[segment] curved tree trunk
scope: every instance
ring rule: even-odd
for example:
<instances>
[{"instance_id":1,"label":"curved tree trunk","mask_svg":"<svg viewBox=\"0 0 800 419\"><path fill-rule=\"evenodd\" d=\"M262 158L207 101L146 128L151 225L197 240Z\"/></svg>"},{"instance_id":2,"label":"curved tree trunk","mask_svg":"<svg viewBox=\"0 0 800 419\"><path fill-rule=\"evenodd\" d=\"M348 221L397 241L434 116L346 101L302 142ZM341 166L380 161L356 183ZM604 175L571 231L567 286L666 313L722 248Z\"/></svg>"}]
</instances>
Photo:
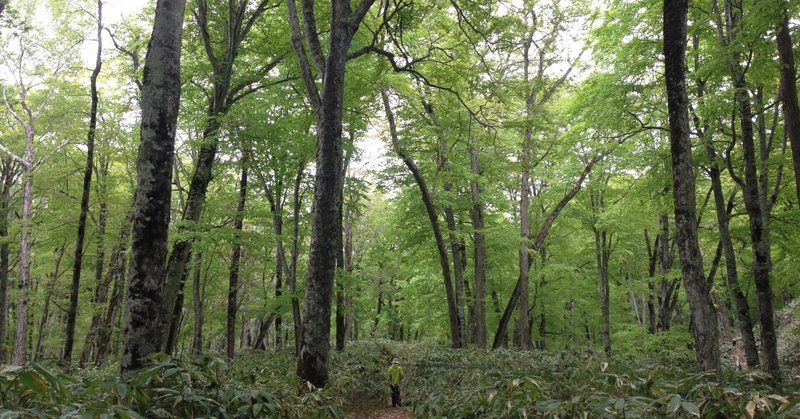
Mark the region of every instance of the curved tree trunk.
<instances>
[{"instance_id":1,"label":"curved tree trunk","mask_svg":"<svg viewBox=\"0 0 800 419\"><path fill-rule=\"evenodd\" d=\"M412 159L405 154L400 145L394 115L391 109L387 89L383 86L381 93L384 109L389 123L391 140L395 151L402 160L414 177L420 191L433 232L438 252L444 283L448 308L451 342L452 347L459 348L463 346L459 325L456 300L453 287L449 260L438 217L426 183L421 173Z\"/></svg>"}]
</instances>

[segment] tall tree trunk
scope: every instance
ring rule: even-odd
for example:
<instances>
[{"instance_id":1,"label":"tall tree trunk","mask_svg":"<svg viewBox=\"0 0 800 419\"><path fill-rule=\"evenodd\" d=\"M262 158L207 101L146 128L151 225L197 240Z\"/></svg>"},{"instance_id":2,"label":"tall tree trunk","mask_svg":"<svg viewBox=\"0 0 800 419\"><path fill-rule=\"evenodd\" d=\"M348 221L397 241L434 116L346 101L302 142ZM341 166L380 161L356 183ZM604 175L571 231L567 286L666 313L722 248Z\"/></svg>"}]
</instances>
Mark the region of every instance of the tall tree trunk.
<instances>
[{"instance_id":1,"label":"tall tree trunk","mask_svg":"<svg viewBox=\"0 0 800 419\"><path fill-rule=\"evenodd\" d=\"M24 163L24 168L22 176L23 183L21 223L20 235L19 292L17 299L16 314L15 345L12 360L12 365L24 365L27 361L27 340L29 328L28 306L31 272L30 274L32 244L31 237L33 201L33 185L34 143L35 133L33 123L26 123L24 127L26 143L23 159Z\"/></svg>"},{"instance_id":2,"label":"tall tree trunk","mask_svg":"<svg viewBox=\"0 0 800 419\"><path fill-rule=\"evenodd\" d=\"M663 26L667 100L668 104L675 214L678 246L684 282L691 313L691 328L695 344L697 369L701 371L714 370L718 381L722 379L720 361L717 320L705 279L697 231L696 205L694 169L691 157L691 146L688 116L688 99L686 91L685 64L687 27L688 0L663 0Z\"/></svg>"},{"instance_id":3,"label":"tall tree trunk","mask_svg":"<svg viewBox=\"0 0 800 419\"><path fill-rule=\"evenodd\" d=\"M734 99L740 119L742 144L744 163L744 179L736 179L744 189L743 198L748 215L753 256L753 271L756 288L756 300L758 304L761 327L761 349L767 371L777 379L781 378L777 352L777 342L774 323L774 315L772 303L772 292L770 280L771 258L768 235L767 214L768 209L764 208L761 194L766 194L759 181L758 164L756 156L751 98L748 89L745 72L740 63L741 57L739 51L732 49L728 61L734 88ZM741 10L726 0L725 5L725 34L721 41L726 46L735 45L738 27L742 17Z\"/></svg>"},{"instance_id":4,"label":"tall tree trunk","mask_svg":"<svg viewBox=\"0 0 800 419\"><path fill-rule=\"evenodd\" d=\"M600 190L590 196L593 216L592 228L595 245L595 259L598 276L598 286L600 302L603 335L604 353L611 354L610 315L609 286L609 263L612 245L613 235L609 234L605 227L598 227L597 219L594 215L600 215L605 209L604 191Z\"/></svg>"},{"instance_id":5,"label":"tall tree trunk","mask_svg":"<svg viewBox=\"0 0 800 419\"><path fill-rule=\"evenodd\" d=\"M571 188L553 208L546 218L534 239L526 238L530 243L530 249L540 251L552 226L561 212L572 199L580 190L586 178L596 163L600 161L605 157L605 153L601 153L594 156L584 167L582 172ZM507 328L521 295L523 288L523 283L528 276L520 274L507 304L501 316L492 346L493 349L498 349L503 345L506 338Z\"/></svg>"},{"instance_id":6,"label":"tall tree trunk","mask_svg":"<svg viewBox=\"0 0 800 419\"><path fill-rule=\"evenodd\" d=\"M790 140L794 166L796 193L800 202L800 107L798 103L796 67L794 60L793 45L789 28L788 2L784 2L783 15L777 33L776 39L779 57L781 65L780 88L784 117L784 128Z\"/></svg>"},{"instance_id":7,"label":"tall tree trunk","mask_svg":"<svg viewBox=\"0 0 800 419\"><path fill-rule=\"evenodd\" d=\"M0 205L0 365L6 364L6 327L8 319L8 285L10 258L10 246L7 240L9 235L8 226L8 219L10 202L11 190L17 178L17 164L10 158L4 158L0 164Z\"/></svg>"},{"instance_id":8,"label":"tall tree trunk","mask_svg":"<svg viewBox=\"0 0 800 419\"><path fill-rule=\"evenodd\" d=\"M236 101L257 90L249 87L259 81L262 74L266 74L280 62L282 57L258 69L258 79L233 84L234 67L243 41L248 35L256 20L270 7L267 0L259 0L257 4L251 5L249 0L228 0L227 29L225 41L221 48L213 44L208 27L209 10L206 0L198 0L195 18L199 27L206 54L212 69L212 90L208 95L209 100L206 125L203 131L203 141L199 151L194 173L191 180L186 205L183 211L182 220L192 225L198 222L202 213L208 187L212 179L212 170L219 143L220 121L230 110ZM188 271L187 266L190 256L193 238L177 240L174 244L167 263L160 325L162 333L162 350L169 354L173 351L182 302L181 295ZM179 227L180 231L185 232L188 227ZM245 15L252 9L251 15Z\"/></svg>"},{"instance_id":9,"label":"tall tree trunk","mask_svg":"<svg viewBox=\"0 0 800 419\"><path fill-rule=\"evenodd\" d=\"M124 225L120 230L119 239L116 245L113 247L109 261L106 283L113 284L113 290L107 307L105 316L98 331L94 363L96 367L102 366L107 358L110 350L110 343L114 328L114 322L117 316L123 295L125 281L126 263L125 255L131 230L131 224L134 212L130 212L126 218Z\"/></svg>"},{"instance_id":10,"label":"tall tree trunk","mask_svg":"<svg viewBox=\"0 0 800 419\"><path fill-rule=\"evenodd\" d=\"M102 65L102 32L103 28L102 17L102 1L97 0L97 46L95 67L90 78L90 93L91 99L89 127L87 135L87 152L86 165L84 169L83 187L80 205L80 212L75 246L69 309L67 313L67 323L65 343L63 353L63 361L71 363L74 343L74 336L77 313L83 255L83 248L91 187L91 183L94 166L94 153L97 123L98 104L99 100L98 94L97 81Z\"/></svg>"},{"instance_id":11,"label":"tall tree trunk","mask_svg":"<svg viewBox=\"0 0 800 419\"><path fill-rule=\"evenodd\" d=\"M237 296L239 285L239 269L241 253L241 234L243 227L243 220L246 203L247 191L249 158L250 154L249 150L244 150L241 162L241 172L239 186L239 198L234 223L234 228L236 236L232 254L229 280L228 297L226 339L226 354L229 359L233 359L235 351L235 332L237 316ZM279 266L278 273L282 270Z\"/></svg>"},{"instance_id":12,"label":"tall tree trunk","mask_svg":"<svg viewBox=\"0 0 800 419\"><path fill-rule=\"evenodd\" d=\"M470 148L471 171L473 176L470 182L470 188L472 200L472 209L471 214L473 226L474 245L475 295L474 311L475 311L473 340L478 348L486 349L486 314L485 310L486 282L486 243L484 230L484 221L483 204L481 196L481 189L477 180L481 173L478 152L471 143Z\"/></svg>"},{"instance_id":13,"label":"tall tree trunk","mask_svg":"<svg viewBox=\"0 0 800 419\"><path fill-rule=\"evenodd\" d=\"M721 249L725 259L725 264L728 290L736 312L736 321L741 337L747 367L752 368L759 364L759 356L755 341L752 322L749 312L749 304L739 284L736 257L729 226L730 215L733 208L733 195L726 209L725 200L721 177L720 159L711 139L706 136L707 128L703 126L698 116L694 114L695 129L699 134L705 145L706 151L710 164L708 171L711 182L720 241ZM697 96L702 100L705 94L705 82L697 79ZM696 51L699 47L699 36L695 34L693 38L693 46ZM699 68L699 57L695 57L695 69Z\"/></svg>"},{"instance_id":14,"label":"tall tree trunk","mask_svg":"<svg viewBox=\"0 0 800 419\"><path fill-rule=\"evenodd\" d=\"M195 256L193 275L193 297L194 319L194 329L192 345L192 352L194 356L199 357L203 351L203 340L204 306L204 293L202 289L201 279L202 263L202 252L197 252Z\"/></svg>"},{"instance_id":15,"label":"tall tree trunk","mask_svg":"<svg viewBox=\"0 0 800 419\"><path fill-rule=\"evenodd\" d=\"M302 343L297 366L297 375L303 381L317 387L324 387L328 382L328 364L330 328L331 302L335 272L335 258L337 238L338 201L341 197L337 187L342 156L342 113L344 94L344 79L348 50L354 35L375 0L361 0L355 11L351 10L350 0L332 0L330 17L329 48L328 56L324 58L315 46L319 47L319 39L315 27L314 0L302 0L306 29L305 34L322 79L322 90L320 94L310 69L299 27L298 18L294 0L286 0L289 11L288 15L292 44L296 54L309 98L315 111L317 127L317 146L313 224L306 285Z\"/></svg>"},{"instance_id":16,"label":"tall tree trunk","mask_svg":"<svg viewBox=\"0 0 800 419\"><path fill-rule=\"evenodd\" d=\"M452 347L459 348L463 346L459 325L457 310L457 304L454 293L448 256L439 221L431 196L424 178L414 162L403 150L400 145L394 115L391 109L387 89L383 86L381 93L384 109L389 123L391 140L395 151L402 160L414 177L420 191L433 232L438 251L440 264L443 276L448 308L451 343Z\"/></svg>"},{"instance_id":17,"label":"tall tree trunk","mask_svg":"<svg viewBox=\"0 0 800 419\"><path fill-rule=\"evenodd\" d=\"M161 337L159 325L159 314L162 307L163 276L167 249L167 239L171 202L171 177L173 168L175 135L180 99L180 59L185 0L159 0L156 6L154 26L145 61L141 104L142 108L141 139L137 162L137 188L134 210L130 268L128 284L121 370L125 372L139 369L144 366L146 356L161 349Z\"/></svg>"},{"instance_id":18,"label":"tall tree trunk","mask_svg":"<svg viewBox=\"0 0 800 419\"><path fill-rule=\"evenodd\" d=\"M297 265L299 257L299 238L300 210L302 205L300 192L302 179L306 164L306 161L301 161L298 165L294 183L293 195L292 242L290 272L287 281L287 286L291 295L291 302L295 343L295 356L299 357L302 338L302 321L299 300L296 294L297 272Z\"/></svg>"},{"instance_id":19,"label":"tall tree trunk","mask_svg":"<svg viewBox=\"0 0 800 419\"><path fill-rule=\"evenodd\" d=\"M353 262L353 227L352 212L349 208L346 213L344 228L344 265L345 273L351 280L347 289L348 293L345 299L345 304L347 311L345 323L345 339L358 337L353 335L354 319L353 292L352 283L354 267Z\"/></svg>"},{"instance_id":20,"label":"tall tree trunk","mask_svg":"<svg viewBox=\"0 0 800 419\"><path fill-rule=\"evenodd\" d=\"M343 159L339 174L338 187L341 198L338 203L339 217L337 221L337 227L338 231L337 236L338 240L336 254L337 275L336 288L336 311L335 315L336 329L336 350L340 352L345 349L346 341L346 320L347 318L345 302L346 290L345 283L349 282L349 278L346 275L345 271L344 238L343 239L344 231L343 226L344 212L343 208L345 199L344 190L346 174L351 156L349 150ZM352 130L350 132L350 143L354 140L354 134Z\"/></svg>"},{"instance_id":21,"label":"tall tree trunk","mask_svg":"<svg viewBox=\"0 0 800 419\"><path fill-rule=\"evenodd\" d=\"M103 311L107 302L110 285L111 277L103 275L105 259L105 239L108 210L106 199L106 188L104 184L108 174L108 167L109 163L108 159L104 159L100 164L102 173L98 173L98 182L100 186L98 190L100 205L98 220L96 245L97 253L95 259L95 294L92 302L93 312L89 331L86 336L78 365L83 368L90 359L97 346L97 341L102 321Z\"/></svg>"},{"instance_id":22,"label":"tall tree trunk","mask_svg":"<svg viewBox=\"0 0 800 419\"><path fill-rule=\"evenodd\" d=\"M55 266L48 283L45 293L45 299L42 312L42 317L40 320L36 343L34 347L34 361L40 361L44 355L42 348L45 332L46 325L50 317L49 308L53 295L55 283L62 273L59 271L65 248L64 243L55 250Z\"/></svg>"}]
</instances>

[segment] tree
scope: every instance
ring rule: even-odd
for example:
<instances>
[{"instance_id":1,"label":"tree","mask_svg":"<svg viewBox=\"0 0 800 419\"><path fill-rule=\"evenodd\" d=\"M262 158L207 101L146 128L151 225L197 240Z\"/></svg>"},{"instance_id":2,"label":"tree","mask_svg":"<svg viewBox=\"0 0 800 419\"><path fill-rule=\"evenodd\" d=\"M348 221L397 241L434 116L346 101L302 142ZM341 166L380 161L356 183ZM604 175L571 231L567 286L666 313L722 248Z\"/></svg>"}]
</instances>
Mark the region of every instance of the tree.
<instances>
[{"instance_id":1,"label":"tree","mask_svg":"<svg viewBox=\"0 0 800 419\"><path fill-rule=\"evenodd\" d=\"M86 163L83 176L83 188L81 198L77 233L73 260L72 283L70 291L70 302L67 315L67 325L65 343L63 354L64 361L71 362L75 331L83 254L83 249L90 196L92 175L94 168L95 141L97 128L98 104L99 100L97 82L102 66L102 36L103 32L102 11L102 1L98 0L96 17L97 23L97 43L95 67L91 74L90 81L90 87L91 105L89 113L89 124L86 143L87 151Z\"/></svg>"},{"instance_id":2,"label":"tree","mask_svg":"<svg viewBox=\"0 0 800 419\"><path fill-rule=\"evenodd\" d=\"M694 168L692 162L685 70L688 0L663 0L663 42L665 65L673 175L673 188L678 247L684 284L690 306L692 323L691 328L695 343L697 368L701 371L710 370L716 372L717 380L721 380L721 371L719 347L717 317L710 298L703 271L702 257L698 241L694 176Z\"/></svg>"},{"instance_id":3,"label":"tree","mask_svg":"<svg viewBox=\"0 0 800 419\"><path fill-rule=\"evenodd\" d=\"M162 305L163 277L166 256L167 238L171 200L171 184L173 165L175 136L181 90L180 65L182 30L186 0L159 0L156 7L154 24L145 61L141 97L141 139L137 161L137 185L133 216L132 239L121 369L123 373L142 368L148 355L160 349L159 326L159 313Z\"/></svg>"},{"instance_id":4,"label":"tree","mask_svg":"<svg viewBox=\"0 0 800 419\"><path fill-rule=\"evenodd\" d=\"M328 362L332 290L335 274L336 246L340 233L337 229L339 195L337 186L341 175L342 145L342 113L344 94L344 79L349 47L357 30L375 0L361 0L353 11L349 0L331 0L330 17L329 50L326 58L323 54L319 38L313 0L301 0L305 36L317 74L322 80L322 90L318 89L309 61L301 32L295 0L286 0L292 45L297 58L308 97L314 110L317 126L317 150L313 225L308 267L302 341L297 367L297 374L300 379L316 387L324 387L328 381Z\"/></svg>"}]
</instances>

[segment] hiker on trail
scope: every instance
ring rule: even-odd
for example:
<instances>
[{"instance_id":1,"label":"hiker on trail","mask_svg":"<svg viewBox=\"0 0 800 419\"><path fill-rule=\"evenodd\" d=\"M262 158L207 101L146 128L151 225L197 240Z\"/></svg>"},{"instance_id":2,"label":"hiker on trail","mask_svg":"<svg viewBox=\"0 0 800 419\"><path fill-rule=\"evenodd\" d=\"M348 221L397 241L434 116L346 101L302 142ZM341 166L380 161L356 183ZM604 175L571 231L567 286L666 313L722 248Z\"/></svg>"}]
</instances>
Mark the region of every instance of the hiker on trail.
<instances>
[{"instance_id":1,"label":"hiker on trail","mask_svg":"<svg viewBox=\"0 0 800 419\"><path fill-rule=\"evenodd\" d=\"M401 406L400 383L405 373L404 369L400 365L398 358L394 358L389 368L388 367L388 372L392 394L392 407L397 407Z\"/></svg>"}]
</instances>

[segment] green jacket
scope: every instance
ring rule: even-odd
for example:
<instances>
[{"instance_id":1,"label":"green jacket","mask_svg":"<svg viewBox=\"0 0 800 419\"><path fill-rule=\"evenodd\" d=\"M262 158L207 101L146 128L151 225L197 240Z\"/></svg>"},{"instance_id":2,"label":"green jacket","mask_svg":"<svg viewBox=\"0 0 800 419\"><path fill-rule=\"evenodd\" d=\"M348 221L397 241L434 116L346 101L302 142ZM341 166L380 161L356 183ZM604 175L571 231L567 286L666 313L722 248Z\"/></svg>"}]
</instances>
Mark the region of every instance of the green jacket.
<instances>
[{"instance_id":1,"label":"green jacket","mask_svg":"<svg viewBox=\"0 0 800 419\"><path fill-rule=\"evenodd\" d=\"M401 380L403 377L405 372L404 372L403 368L396 364L392 364L388 369L389 380L392 385L399 385Z\"/></svg>"}]
</instances>

